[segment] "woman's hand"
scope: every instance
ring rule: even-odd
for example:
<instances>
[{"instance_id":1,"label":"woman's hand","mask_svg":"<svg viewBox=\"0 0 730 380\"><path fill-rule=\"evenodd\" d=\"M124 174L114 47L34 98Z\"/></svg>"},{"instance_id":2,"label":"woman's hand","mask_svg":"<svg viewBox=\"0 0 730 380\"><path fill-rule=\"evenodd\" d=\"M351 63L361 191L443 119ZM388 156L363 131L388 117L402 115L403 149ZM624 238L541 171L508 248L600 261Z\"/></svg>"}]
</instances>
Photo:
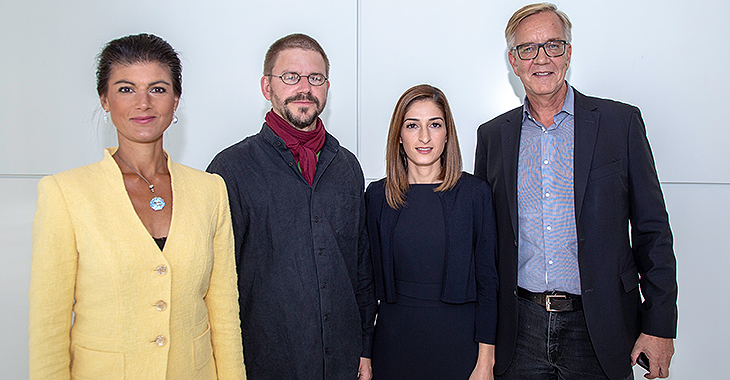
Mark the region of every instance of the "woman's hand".
<instances>
[{"instance_id":1,"label":"woman's hand","mask_svg":"<svg viewBox=\"0 0 730 380\"><path fill-rule=\"evenodd\" d=\"M494 378L493 372L494 360L494 352L495 346L490 344L479 343L479 352L476 366L469 378L469 380L493 380Z\"/></svg>"}]
</instances>

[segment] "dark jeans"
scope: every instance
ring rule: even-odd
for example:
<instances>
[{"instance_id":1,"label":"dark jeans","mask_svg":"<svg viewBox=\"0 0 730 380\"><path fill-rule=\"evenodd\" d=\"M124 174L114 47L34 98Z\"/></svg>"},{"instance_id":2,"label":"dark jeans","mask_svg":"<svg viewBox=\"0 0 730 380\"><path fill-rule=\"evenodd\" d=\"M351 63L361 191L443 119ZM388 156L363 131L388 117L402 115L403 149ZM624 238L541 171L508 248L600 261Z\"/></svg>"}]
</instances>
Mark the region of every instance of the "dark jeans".
<instances>
[{"instance_id":1,"label":"dark jeans","mask_svg":"<svg viewBox=\"0 0 730 380\"><path fill-rule=\"evenodd\" d=\"M523 298L518 298L519 324L515 351L512 361L506 372L496 379L508 380L607 380L606 376L601 368L594 351L586 327L583 311L561 312L549 312L543 307ZM624 380L633 380L632 374Z\"/></svg>"}]
</instances>

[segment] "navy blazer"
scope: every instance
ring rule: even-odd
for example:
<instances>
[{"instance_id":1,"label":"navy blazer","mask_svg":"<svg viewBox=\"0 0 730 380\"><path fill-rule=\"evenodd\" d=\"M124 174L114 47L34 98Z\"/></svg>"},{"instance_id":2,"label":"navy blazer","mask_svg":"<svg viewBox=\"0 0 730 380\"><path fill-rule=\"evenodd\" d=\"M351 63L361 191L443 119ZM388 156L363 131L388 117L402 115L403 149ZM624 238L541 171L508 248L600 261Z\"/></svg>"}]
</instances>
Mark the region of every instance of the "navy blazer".
<instances>
[{"instance_id":1,"label":"navy blazer","mask_svg":"<svg viewBox=\"0 0 730 380\"><path fill-rule=\"evenodd\" d=\"M668 217L653 158L639 109L619 102L585 96L575 90L574 185L579 267L584 312L589 334L601 366L610 379L622 379L631 372L630 353L640 332L666 338L675 338L677 319L676 300L677 296L676 265ZM495 357L495 373L503 374L512 360L517 332L517 255L518 239L517 172L523 107L520 106L480 126L478 130L475 175L486 180L492 187L496 209L499 240L498 267L500 283L499 302L499 325ZM645 300L641 300L639 289Z\"/></svg>"},{"instance_id":2,"label":"navy blazer","mask_svg":"<svg viewBox=\"0 0 730 380\"><path fill-rule=\"evenodd\" d=\"M456 304L476 301L476 325L475 342L495 344L497 313L497 290L498 282L495 261L497 240L495 218L490 188L487 183L467 173L462 173L461 178L452 189L438 193L444 213L446 244L446 259L441 301ZM385 198L385 179L369 184L366 194L367 223L374 273L376 296L382 302L396 303L395 283L393 263L393 241L394 231L401 209L394 209L389 206Z\"/></svg>"}]
</instances>

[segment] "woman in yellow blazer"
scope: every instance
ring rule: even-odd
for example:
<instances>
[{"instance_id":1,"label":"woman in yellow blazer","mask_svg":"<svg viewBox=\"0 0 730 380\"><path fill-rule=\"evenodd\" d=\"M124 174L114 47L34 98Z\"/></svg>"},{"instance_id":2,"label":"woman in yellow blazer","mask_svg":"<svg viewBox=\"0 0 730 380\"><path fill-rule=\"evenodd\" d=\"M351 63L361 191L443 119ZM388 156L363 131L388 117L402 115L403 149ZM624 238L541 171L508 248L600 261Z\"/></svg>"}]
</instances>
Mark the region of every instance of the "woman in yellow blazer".
<instances>
[{"instance_id":1,"label":"woman in yellow blazer","mask_svg":"<svg viewBox=\"0 0 730 380\"><path fill-rule=\"evenodd\" d=\"M39 183L37 212L34 220L30 304L30 379L244 379L233 241L226 189L222 178L172 162L162 147L162 134L177 119L174 115L181 93L181 66L177 54L167 42L153 35L142 34L120 38L108 43L100 55L97 73L97 88L103 108L117 130L119 148L107 148L102 161L44 178Z\"/></svg>"}]
</instances>

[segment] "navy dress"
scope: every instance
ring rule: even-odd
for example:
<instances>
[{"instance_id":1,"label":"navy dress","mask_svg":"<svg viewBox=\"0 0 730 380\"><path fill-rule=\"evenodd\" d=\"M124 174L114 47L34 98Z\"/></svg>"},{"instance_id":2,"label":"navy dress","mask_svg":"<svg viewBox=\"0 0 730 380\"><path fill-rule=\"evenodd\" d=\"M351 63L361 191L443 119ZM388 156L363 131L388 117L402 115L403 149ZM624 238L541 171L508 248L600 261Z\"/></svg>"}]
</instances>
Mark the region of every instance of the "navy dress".
<instances>
[{"instance_id":1,"label":"navy dress","mask_svg":"<svg viewBox=\"0 0 730 380\"><path fill-rule=\"evenodd\" d=\"M440 300L446 260L446 243L444 215L441 203L435 189L438 184L413 184L407 194L407 204L402 208L393 233L393 259L396 296L396 303L381 301L376 322L373 346L373 380L444 379L468 379L476 363L479 345L475 342L475 303L448 304Z\"/></svg>"}]
</instances>

